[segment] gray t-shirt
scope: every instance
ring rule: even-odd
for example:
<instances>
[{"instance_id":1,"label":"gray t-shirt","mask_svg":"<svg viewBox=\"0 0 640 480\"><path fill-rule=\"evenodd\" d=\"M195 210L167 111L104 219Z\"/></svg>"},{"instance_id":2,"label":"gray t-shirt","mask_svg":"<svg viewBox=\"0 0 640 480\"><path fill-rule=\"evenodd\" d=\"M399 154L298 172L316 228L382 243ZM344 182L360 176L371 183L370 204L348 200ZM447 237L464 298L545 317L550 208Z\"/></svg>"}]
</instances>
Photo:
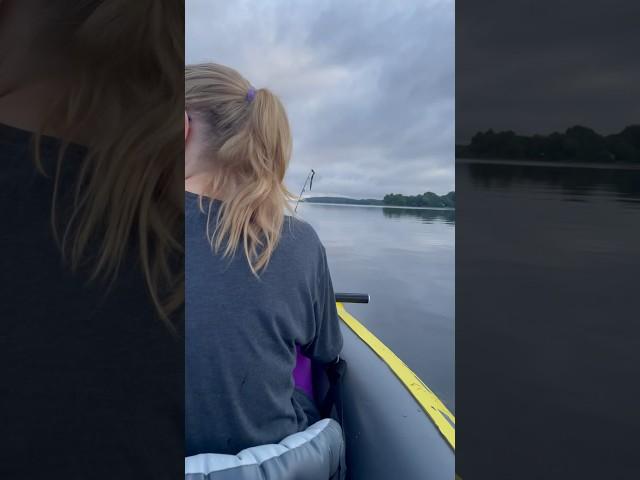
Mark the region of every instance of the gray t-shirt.
<instances>
[{"instance_id":1,"label":"gray t-shirt","mask_svg":"<svg viewBox=\"0 0 640 480\"><path fill-rule=\"evenodd\" d=\"M206 235L207 214L200 211L198 196L187 192L185 198L186 287L185 400L186 456L204 453L222 453L235 454L247 447L278 442L288 435L307 428L308 422L299 391L295 390L292 375L296 360L296 345L300 345L304 354L319 362L328 363L336 359L342 348L342 340L325 250L311 226L290 216L286 217L280 241L267 267L257 279L250 270L241 248L231 260L213 252ZM211 223L215 222L219 202L212 201ZM205 211L210 200L204 200Z\"/></svg>"}]
</instances>

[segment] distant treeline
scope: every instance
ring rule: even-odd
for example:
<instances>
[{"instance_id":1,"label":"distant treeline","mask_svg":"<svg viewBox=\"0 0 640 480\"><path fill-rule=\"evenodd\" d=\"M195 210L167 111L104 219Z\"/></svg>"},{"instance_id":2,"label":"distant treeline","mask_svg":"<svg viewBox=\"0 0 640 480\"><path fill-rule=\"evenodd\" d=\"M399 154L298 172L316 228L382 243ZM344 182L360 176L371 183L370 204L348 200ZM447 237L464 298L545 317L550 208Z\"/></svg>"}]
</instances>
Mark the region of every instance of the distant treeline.
<instances>
[{"instance_id":1,"label":"distant treeline","mask_svg":"<svg viewBox=\"0 0 640 480\"><path fill-rule=\"evenodd\" d=\"M372 199L354 199L343 197L310 197L303 199L304 202L313 203L330 203L335 204L358 205L383 205L382 200Z\"/></svg>"},{"instance_id":2,"label":"distant treeline","mask_svg":"<svg viewBox=\"0 0 640 480\"><path fill-rule=\"evenodd\" d=\"M633 125L625 128L619 133L605 136L600 135L593 130L582 126L574 126L561 133L556 132L549 135L538 135L528 136L518 135L511 131L495 132L491 129L485 132L480 132L474 135L469 145L456 145L456 158L503 159L512 159L558 161L595 162L619 162L640 163L640 125Z\"/></svg>"},{"instance_id":3,"label":"distant treeline","mask_svg":"<svg viewBox=\"0 0 640 480\"><path fill-rule=\"evenodd\" d=\"M440 196L432 192L425 192L424 194L412 195L407 196L400 194L388 194L383 197L383 205L396 206L421 207L430 207L455 208L455 192L452 191L442 196Z\"/></svg>"},{"instance_id":4,"label":"distant treeline","mask_svg":"<svg viewBox=\"0 0 640 480\"><path fill-rule=\"evenodd\" d=\"M388 194L384 196L383 200L373 199L354 199L342 197L314 197L306 198L302 201L312 203L326 203L356 205L400 206L412 207L455 208L455 192L450 192L443 197L431 192L425 192L424 194L420 194L413 196L407 196L400 194Z\"/></svg>"}]
</instances>

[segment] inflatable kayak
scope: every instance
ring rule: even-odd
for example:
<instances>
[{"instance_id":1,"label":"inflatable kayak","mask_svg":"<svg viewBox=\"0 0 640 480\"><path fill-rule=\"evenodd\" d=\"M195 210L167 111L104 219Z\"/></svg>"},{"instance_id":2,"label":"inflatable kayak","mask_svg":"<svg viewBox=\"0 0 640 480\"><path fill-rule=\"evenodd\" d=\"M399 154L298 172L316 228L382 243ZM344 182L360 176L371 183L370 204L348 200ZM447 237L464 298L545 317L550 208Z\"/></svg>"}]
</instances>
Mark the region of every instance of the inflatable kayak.
<instances>
[{"instance_id":1,"label":"inflatable kayak","mask_svg":"<svg viewBox=\"0 0 640 480\"><path fill-rule=\"evenodd\" d=\"M455 478L455 417L430 389L389 349L345 309L346 302L368 303L368 295L338 294L336 298L344 340L343 357L347 365L342 386L343 417L342 426L346 441L347 479L352 480L383 480L394 479L447 480Z\"/></svg>"},{"instance_id":2,"label":"inflatable kayak","mask_svg":"<svg viewBox=\"0 0 640 480\"><path fill-rule=\"evenodd\" d=\"M329 367L315 365L298 350L297 361L293 376L296 387L304 392L324 410L327 397L336 409L339 422L332 418L323 418L305 430L289 436L277 444L262 445L243 450L236 455L202 454L185 458L185 480L229 480L250 479L279 480L382 480L395 479L422 480L449 480L454 478L455 417L428 387L389 349L345 309L344 302L368 303L368 296L359 294L335 294L344 342L342 360Z\"/></svg>"}]
</instances>

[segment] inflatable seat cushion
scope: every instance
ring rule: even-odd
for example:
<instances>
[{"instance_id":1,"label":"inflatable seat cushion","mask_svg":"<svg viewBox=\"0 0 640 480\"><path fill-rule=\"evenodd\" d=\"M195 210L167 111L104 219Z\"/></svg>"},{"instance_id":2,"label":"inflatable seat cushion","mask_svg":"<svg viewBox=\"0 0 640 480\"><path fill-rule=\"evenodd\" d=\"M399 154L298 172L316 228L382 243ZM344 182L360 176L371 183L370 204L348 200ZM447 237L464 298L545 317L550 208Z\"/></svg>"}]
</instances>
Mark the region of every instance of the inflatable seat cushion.
<instances>
[{"instance_id":1,"label":"inflatable seat cushion","mask_svg":"<svg viewBox=\"0 0 640 480\"><path fill-rule=\"evenodd\" d=\"M243 450L236 455L214 454L202 454L185 458L185 480L332 480L344 477L344 441L341 427L334 419L326 418L315 423L304 431L290 435L279 443L259 446Z\"/></svg>"}]
</instances>

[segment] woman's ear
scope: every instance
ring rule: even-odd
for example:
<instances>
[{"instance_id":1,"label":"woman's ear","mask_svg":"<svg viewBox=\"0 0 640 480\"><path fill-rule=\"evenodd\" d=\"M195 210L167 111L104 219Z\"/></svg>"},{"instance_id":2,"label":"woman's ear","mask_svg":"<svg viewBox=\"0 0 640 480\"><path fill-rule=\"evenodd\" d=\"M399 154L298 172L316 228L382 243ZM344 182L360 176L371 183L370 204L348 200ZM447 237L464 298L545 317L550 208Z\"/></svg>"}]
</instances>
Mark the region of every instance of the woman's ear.
<instances>
[{"instance_id":1,"label":"woman's ear","mask_svg":"<svg viewBox=\"0 0 640 480\"><path fill-rule=\"evenodd\" d=\"M186 111L185 110L184 120L184 124L185 140L185 144L189 134L190 126L189 116L188 115Z\"/></svg>"}]
</instances>

